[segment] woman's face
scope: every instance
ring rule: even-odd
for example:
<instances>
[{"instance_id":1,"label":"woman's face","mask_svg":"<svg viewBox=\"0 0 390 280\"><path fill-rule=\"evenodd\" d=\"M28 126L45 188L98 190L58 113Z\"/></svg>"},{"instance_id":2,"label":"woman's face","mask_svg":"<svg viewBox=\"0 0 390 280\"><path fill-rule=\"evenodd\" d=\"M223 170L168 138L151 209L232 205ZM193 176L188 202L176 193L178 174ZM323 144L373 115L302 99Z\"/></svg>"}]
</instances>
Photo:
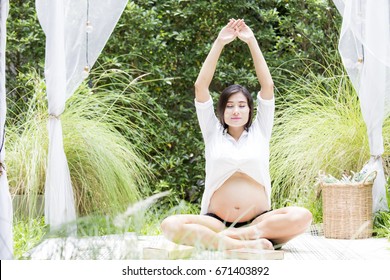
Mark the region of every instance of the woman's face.
<instances>
[{"instance_id":1,"label":"woman's face","mask_svg":"<svg viewBox=\"0 0 390 280\"><path fill-rule=\"evenodd\" d=\"M249 108L247 99L242 92L238 92L234 94L229 98L225 108L224 115L224 120L226 124L230 127L244 127L245 125L248 121L249 117L250 108Z\"/></svg>"}]
</instances>

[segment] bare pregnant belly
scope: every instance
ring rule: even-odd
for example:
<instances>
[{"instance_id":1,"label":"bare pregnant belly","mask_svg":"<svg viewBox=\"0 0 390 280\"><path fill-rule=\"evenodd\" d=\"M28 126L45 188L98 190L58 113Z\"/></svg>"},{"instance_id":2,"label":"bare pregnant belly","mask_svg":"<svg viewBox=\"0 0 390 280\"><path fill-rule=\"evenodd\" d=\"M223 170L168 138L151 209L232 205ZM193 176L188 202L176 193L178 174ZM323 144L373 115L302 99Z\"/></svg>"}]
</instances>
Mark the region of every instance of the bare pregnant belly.
<instances>
[{"instance_id":1,"label":"bare pregnant belly","mask_svg":"<svg viewBox=\"0 0 390 280\"><path fill-rule=\"evenodd\" d=\"M231 222L242 222L247 221L262 213L270 208L264 186L258 183L246 174L240 172L236 172L227 180L223 184L216 192L212 195L208 211L210 213L214 213L226 221Z\"/></svg>"}]
</instances>

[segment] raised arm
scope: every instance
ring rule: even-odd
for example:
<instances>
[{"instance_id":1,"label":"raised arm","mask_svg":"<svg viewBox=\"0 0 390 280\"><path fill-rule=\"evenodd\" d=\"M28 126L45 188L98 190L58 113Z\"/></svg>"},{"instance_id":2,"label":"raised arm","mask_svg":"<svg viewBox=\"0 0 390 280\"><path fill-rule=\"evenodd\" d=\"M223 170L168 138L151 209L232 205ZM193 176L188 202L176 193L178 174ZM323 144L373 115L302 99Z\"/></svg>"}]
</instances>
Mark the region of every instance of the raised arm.
<instances>
[{"instance_id":1,"label":"raised arm","mask_svg":"<svg viewBox=\"0 0 390 280\"><path fill-rule=\"evenodd\" d=\"M236 26L242 21L231 19L227 25L221 30L217 38L213 44L211 49L207 57L202 66L195 83L195 97L198 102L205 102L210 99L209 86L211 82L215 72L218 60L223 49L225 45L233 41L237 37L238 33Z\"/></svg>"},{"instance_id":2,"label":"raised arm","mask_svg":"<svg viewBox=\"0 0 390 280\"><path fill-rule=\"evenodd\" d=\"M249 47L254 64L256 73L261 89L260 94L262 99L272 99L274 95L274 84L267 64L264 58L257 41L251 29L246 25L244 21L240 21L235 28L239 30L238 35L239 39L245 42Z\"/></svg>"}]
</instances>

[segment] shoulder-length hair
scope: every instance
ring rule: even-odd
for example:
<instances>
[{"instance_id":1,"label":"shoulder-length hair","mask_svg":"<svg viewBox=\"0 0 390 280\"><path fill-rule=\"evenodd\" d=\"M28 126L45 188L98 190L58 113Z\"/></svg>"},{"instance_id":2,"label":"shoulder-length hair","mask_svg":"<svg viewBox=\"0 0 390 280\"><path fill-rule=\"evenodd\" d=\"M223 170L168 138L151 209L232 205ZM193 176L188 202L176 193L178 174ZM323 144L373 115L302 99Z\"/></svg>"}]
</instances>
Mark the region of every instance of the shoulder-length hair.
<instances>
[{"instance_id":1,"label":"shoulder-length hair","mask_svg":"<svg viewBox=\"0 0 390 280\"><path fill-rule=\"evenodd\" d=\"M249 92L245 87L238 84L234 84L229 86L223 90L219 98L219 100L217 106L217 115L220 122L226 131L228 127L224 120L224 114L228 100L233 95L240 92L246 97L250 111L249 112L249 116L248 121L245 125L245 130L248 130L252 123L252 121L254 106L253 98Z\"/></svg>"}]
</instances>

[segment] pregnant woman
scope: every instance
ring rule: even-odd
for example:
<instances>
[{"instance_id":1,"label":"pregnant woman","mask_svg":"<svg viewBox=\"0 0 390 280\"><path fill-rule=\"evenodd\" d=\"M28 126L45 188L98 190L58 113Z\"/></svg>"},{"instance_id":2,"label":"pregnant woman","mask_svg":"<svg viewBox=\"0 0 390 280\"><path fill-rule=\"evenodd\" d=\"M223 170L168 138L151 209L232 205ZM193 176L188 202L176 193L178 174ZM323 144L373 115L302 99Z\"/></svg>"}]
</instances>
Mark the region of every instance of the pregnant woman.
<instances>
[{"instance_id":1,"label":"pregnant woman","mask_svg":"<svg viewBox=\"0 0 390 280\"><path fill-rule=\"evenodd\" d=\"M241 19L231 19L218 35L201 69L195 84L195 106L200 127L205 144L206 172L205 188L202 199L200 215L175 215L167 217L161 224L162 231L169 240L180 244L201 246L207 249L237 249L241 248L276 249L306 230L311 223L312 215L307 209L299 207L287 207L271 210L271 182L269 172L269 144L272 130L275 106L273 80L258 43L250 27ZM247 89L240 85L232 85L223 90L219 98L215 115L212 98L209 93L209 86L214 75L219 57L224 47L237 38L248 45L254 64L261 90L257 93L257 109L254 117L254 101Z\"/></svg>"}]
</instances>

